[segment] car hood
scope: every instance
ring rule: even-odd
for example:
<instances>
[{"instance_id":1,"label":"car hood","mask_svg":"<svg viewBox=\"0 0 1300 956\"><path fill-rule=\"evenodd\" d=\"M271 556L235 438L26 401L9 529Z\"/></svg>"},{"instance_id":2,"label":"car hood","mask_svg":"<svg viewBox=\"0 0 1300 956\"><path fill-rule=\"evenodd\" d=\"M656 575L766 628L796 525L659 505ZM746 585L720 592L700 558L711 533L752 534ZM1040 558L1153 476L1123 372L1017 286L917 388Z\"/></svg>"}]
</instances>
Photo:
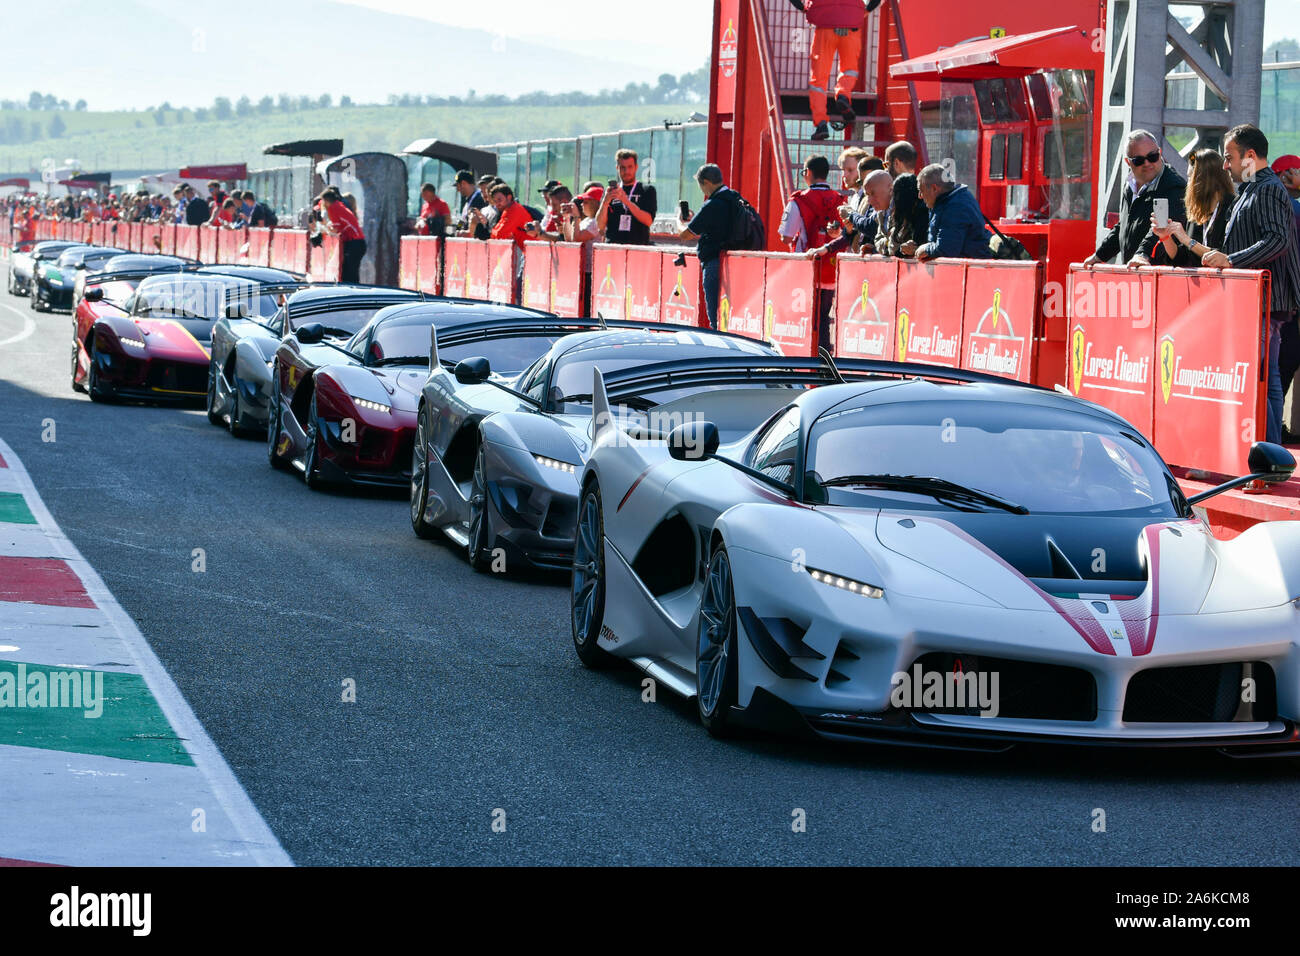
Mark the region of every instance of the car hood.
<instances>
[{"instance_id":1,"label":"car hood","mask_svg":"<svg viewBox=\"0 0 1300 956\"><path fill-rule=\"evenodd\" d=\"M131 320L142 333L151 356L171 359L207 362L209 358L213 323L200 320L140 318Z\"/></svg>"},{"instance_id":2,"label":"car hood","mask_svg":"<svg viewBox=\"0 0 1300 956\"><path fill-rule=\"evenodd\" d=\"M423 384L428 380L427 368L388 368L371 370L374 375L391 395L394 407L413 411L417 410Z\"/></svg>"},{"instance_id":3,"label":"car hood","mask_svg":"<svg viewBox=\"0 0 1300 956\"><path fill-rule=\"evenodd\" d=\"M1147 524L1142 518L1125 518L892 510L881 511L822 506L818 510L845 530L892 577L891 569L902 569L896 580L880 582L888 589L910 594L908 573L892 554L921 565L952 583L955 594L976 593L1003 607L1022 610L1054 610L1092 620L1101 603L1126 620L1146 620L1159 615L1194 614L1201 610L1220 564L1215 540L1199 522L1182 519ZM934 578L923 578L931 583L910 596L940 600L947 598L933 588Z\"/></svg>"}]
</instances>

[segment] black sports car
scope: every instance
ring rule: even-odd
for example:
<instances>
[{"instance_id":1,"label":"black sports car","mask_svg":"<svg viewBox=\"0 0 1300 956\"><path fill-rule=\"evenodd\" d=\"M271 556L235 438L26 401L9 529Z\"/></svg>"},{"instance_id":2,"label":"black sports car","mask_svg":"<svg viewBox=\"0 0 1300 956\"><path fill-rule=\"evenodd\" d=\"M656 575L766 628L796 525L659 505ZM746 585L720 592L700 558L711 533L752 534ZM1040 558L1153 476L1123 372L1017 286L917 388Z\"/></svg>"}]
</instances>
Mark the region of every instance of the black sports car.
<instances>
[{"instance_id":1,"label":"black sports car","mask_svg":"<svg viewBox=\"0 0 1300 956\"><path fill-rule=\"evenodd\" d=\"M69 247L59 254L58 259L43 259L35 264L30 300L31 308L35 311L48 311L56 309L72 309L75 304L75 294L81 273L99 269L108 261L123 254L125 250L109 247L79 245Z\"/></svg>"},{"instance_id":2,"label":"black sports car","mask_svg":"<svg viewBox=\"0 0 1300 956\"><path fill-rule=\"evenodd\" d=\"M68 240L41 240L25 251L15 247L11 256L8 283L8 290L12 295L23 296L30 294L36 269L41 262L56 259L66 249L87 244Z\"/></svg>"}]
</instances>

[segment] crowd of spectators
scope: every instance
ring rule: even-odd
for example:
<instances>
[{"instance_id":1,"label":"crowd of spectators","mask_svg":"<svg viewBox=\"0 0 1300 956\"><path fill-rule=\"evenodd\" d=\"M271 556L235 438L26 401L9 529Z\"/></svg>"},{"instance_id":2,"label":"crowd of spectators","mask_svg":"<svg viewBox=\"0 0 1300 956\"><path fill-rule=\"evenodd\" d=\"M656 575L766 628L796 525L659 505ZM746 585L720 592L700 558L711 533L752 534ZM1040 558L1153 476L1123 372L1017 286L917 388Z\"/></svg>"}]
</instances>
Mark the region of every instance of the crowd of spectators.
<instances>
[{"instance_id":1,"label":"crowd of spectators","mask_svg":"<svg viewBox=\"0 0 1300 956\"><path fill-rule=\"evenodd\" d=\"M16 194L0 201L0 211L22 221L171 223L233 228L276 226L276 214L250 190L236 190L227 194L216 181L207 186L208 198L200 198L190 184L178 184L169 194L153 192L142 188L130 193L91 191L70 192L58 198Z\"/></svg>"}]
</instances>

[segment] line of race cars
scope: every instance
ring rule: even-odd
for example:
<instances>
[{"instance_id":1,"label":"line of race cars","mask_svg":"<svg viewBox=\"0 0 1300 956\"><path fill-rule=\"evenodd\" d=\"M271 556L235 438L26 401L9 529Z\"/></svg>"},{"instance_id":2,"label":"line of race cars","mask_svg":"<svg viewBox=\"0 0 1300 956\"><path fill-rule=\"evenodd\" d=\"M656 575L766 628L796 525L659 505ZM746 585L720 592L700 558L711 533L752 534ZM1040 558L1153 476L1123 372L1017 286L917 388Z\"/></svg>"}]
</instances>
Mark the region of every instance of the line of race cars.
<instances>
[{"instance_id":1,"label":"line of race cars","mask_svg":"<svg viewBox=\"0 0 1300 956\"><path fill-rule=\"evenodd\" d=\"M1247 756L1300 754L1300 522L1260 523L1231 541L1216 540L1192 505L1248 480L1286 481L1296 464L1287 449L1260 442L1250 454L1251 474L1189 499L1154 448L1122 417L1082 399L984 374L912 364L783 357L773 346L735 335L654 324L563 318L529 309L378 287L309 283L287 272L39 243L14 255L9 289L73 308L72 386L96 401L203 402L210 421L241 437L265 438L269 466L301 475L307 486L408 487L411 527L419 538L448 537L477 569L559 569L570 573L572 642L580 660L594 669L623 659L697 704L702 723L717 736L749 725L809 731L824 737L995 751L1023 742L1210 748Z\"/></svg>"}]
</instances>

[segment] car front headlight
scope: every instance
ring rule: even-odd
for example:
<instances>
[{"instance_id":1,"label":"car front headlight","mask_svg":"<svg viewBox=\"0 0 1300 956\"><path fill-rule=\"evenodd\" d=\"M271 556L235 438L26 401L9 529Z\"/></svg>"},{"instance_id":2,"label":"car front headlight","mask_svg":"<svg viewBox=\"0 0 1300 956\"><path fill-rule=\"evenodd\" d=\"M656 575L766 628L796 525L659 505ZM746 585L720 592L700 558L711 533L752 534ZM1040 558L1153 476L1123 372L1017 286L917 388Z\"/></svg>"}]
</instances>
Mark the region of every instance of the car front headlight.
<instances>
[{"instance_id":1,"label":"car front headlight","mask_svg":"<svg viewBox=\"0 0 1300 956\"><path fill-rule=\"evenodd\" d=\"M570 474L576 474L577 466L573 464L564 462L540 455L534 453L533 458L542 466Z\"/></svg>"},{"instance_id":2,"label":"car front headlight","mask_svg":"<svg viewBox=\"0 0 1300 956\"><path fill-rule=\"evenodd\" d=\"M842 590L872 598L883 598L884 592L881 587L812 568L806 568L813 580L826 585L838 588Z\"/></svg>"},{"instance_id":3,"label":"car front headlight","mask_svg":"<svg viewBox=\"0 0 1300 956\"><path fill-rule=\"evenodd\" d=\"M387 413L391 412L391 406L375 402L370 400L353 397L352 400L357 407L382 413Z\"/></svg>"}]
</instances>

